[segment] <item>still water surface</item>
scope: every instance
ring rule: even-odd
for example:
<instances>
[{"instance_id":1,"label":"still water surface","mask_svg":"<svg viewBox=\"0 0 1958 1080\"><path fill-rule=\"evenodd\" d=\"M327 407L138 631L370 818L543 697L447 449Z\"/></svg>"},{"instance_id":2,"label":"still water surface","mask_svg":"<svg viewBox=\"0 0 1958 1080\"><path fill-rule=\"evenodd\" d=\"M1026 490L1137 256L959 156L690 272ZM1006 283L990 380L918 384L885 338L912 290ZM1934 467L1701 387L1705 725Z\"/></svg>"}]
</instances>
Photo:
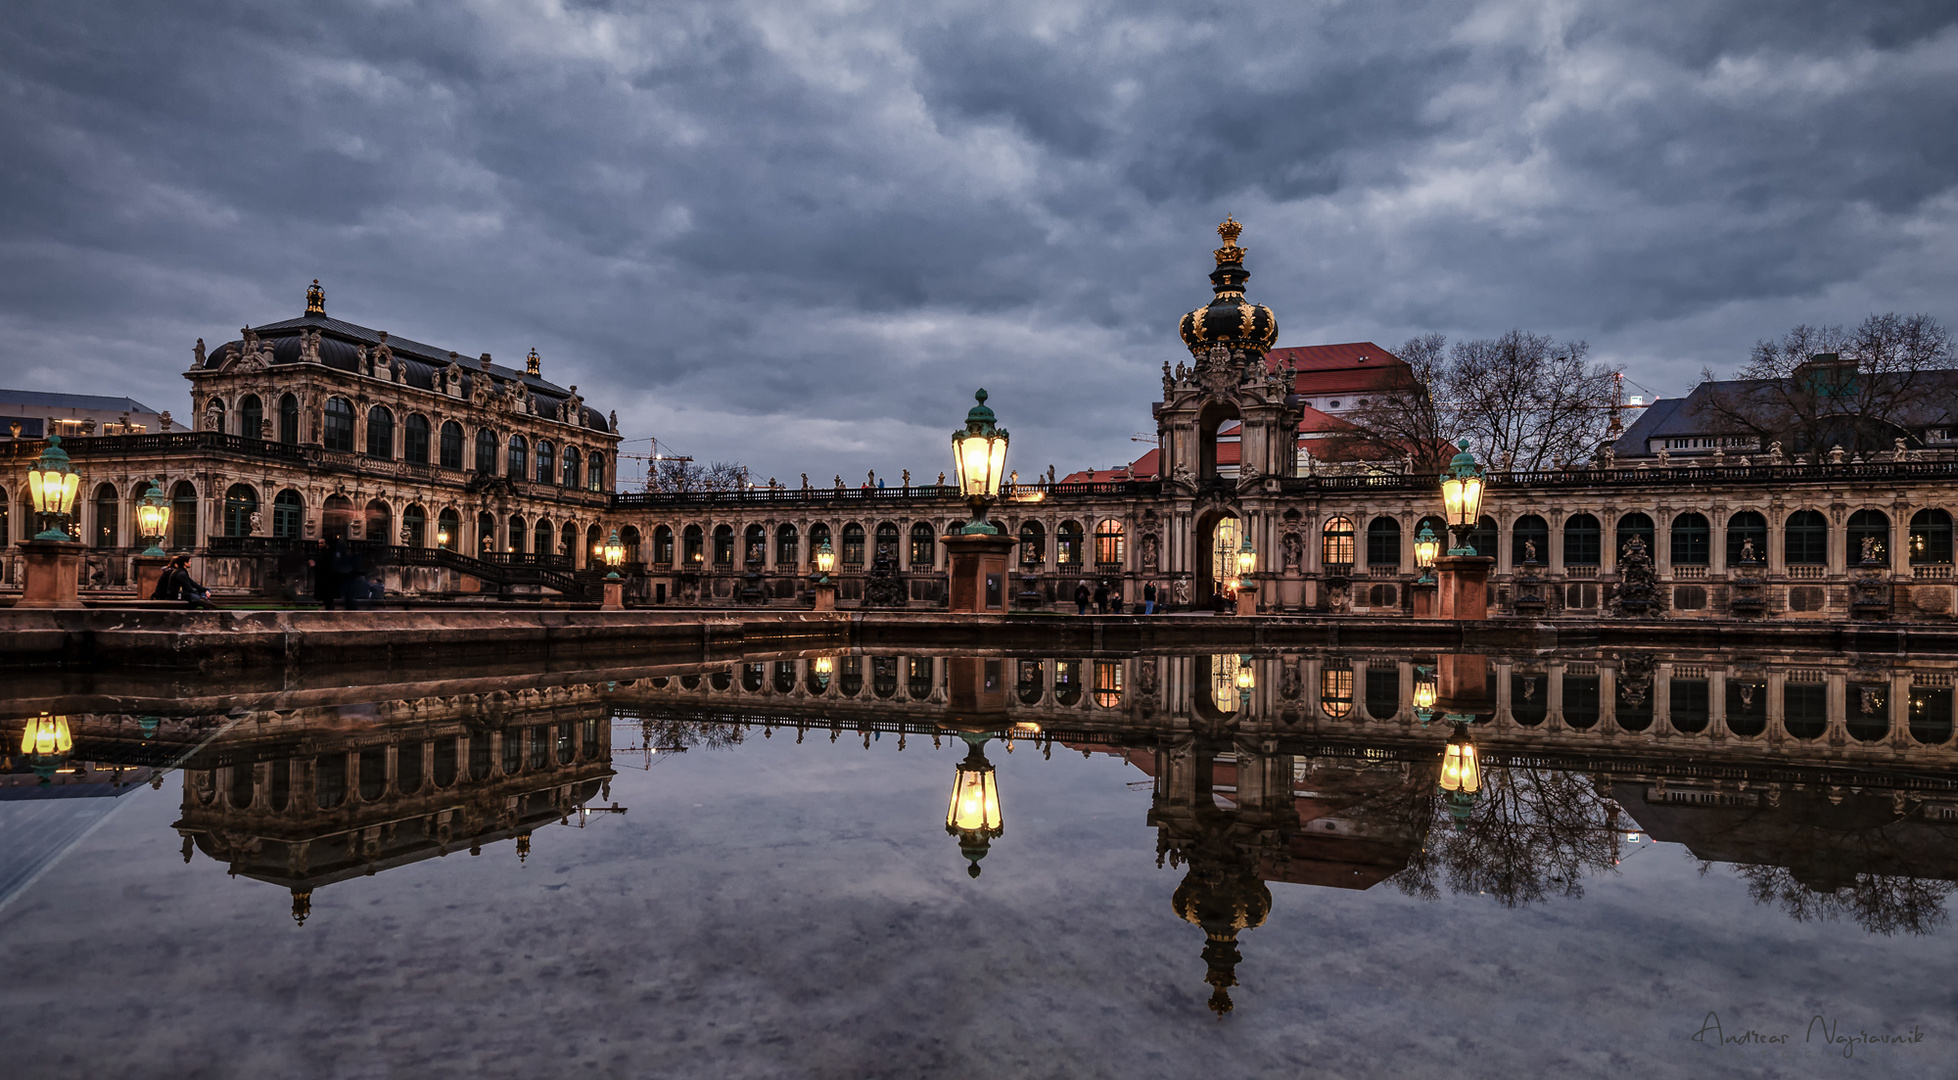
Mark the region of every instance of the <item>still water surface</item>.
<instances>
[{"instance_id":1,"label":"still water surface","mask_svg":"<svg viewBox=\"0 0 1958 1080\"><path fill-rule=\"evenodd\" d=\"M1958 1076L1958 986L1946 909L1958 865L1949 665L1807 657L1445 657L1354 654L1096 658L782 655L628 680L525 682L395 701L245 702L225 711L71 712L66 754L12 755L0 810L0 948L10 960L0 1019L14 1075L930 1077L1109 1076ZM946 804L981 758L996 784L998 830L950 834ZM1437 787L1451 735L1476 745L1483 772L1473 797Z\"/></svg>"}]
</instances>

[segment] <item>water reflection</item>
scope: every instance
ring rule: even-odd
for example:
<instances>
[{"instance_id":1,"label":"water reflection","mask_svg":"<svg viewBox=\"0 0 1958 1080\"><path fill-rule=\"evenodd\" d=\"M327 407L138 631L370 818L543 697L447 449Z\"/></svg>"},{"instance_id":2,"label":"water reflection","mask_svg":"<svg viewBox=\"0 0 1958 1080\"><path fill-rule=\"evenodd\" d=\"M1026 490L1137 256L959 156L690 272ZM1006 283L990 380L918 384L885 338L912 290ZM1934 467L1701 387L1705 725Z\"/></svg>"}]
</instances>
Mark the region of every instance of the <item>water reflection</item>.
<instances>
[{"instance_id":1,"label":"water reflection","mask_svg":"<svg viewBox=\"0 0 1958 1080\"><path fill-rule=\"evenodd\" d=\"M164 750L182 757L180 834L186 862L197 854L290 892L294 920L304 923L317 888L507 841L521 859L540 827L582 825L608 796L616 760L652 763L691 747L732 750L754 735L850 733L867 748L886 735L963 745L943 823L973 878L994 842L1006 842L1002 814L1024 756L1000 773L985 748L1026 743L1114 757L1146 778L1158 864L1184 873L1167 898L1176 915L1203 930L1200 954L1214 1012L1229 1013L1246 934L1270 919L1273 883L1359 891L1386 884L1406 896L1483 895L1509 907L1584 896L1585 884L1657 840L1684 846L1710 871L1739 874L1755 901L1798 920L1846 920L1876 934L1929 934L1943 925L1958 869L1958 773L1950 663L1821 655L1774 658L1654 653L1503 656L1352 650L1346 652L1048 657L848 653L762 656L678 673L565 686L182 718L66 713L65 727L39 715L14 720L12 774L154 766ZM637 732L637 745L614 744L614 728Z\"/></svg>"}]
</instances>

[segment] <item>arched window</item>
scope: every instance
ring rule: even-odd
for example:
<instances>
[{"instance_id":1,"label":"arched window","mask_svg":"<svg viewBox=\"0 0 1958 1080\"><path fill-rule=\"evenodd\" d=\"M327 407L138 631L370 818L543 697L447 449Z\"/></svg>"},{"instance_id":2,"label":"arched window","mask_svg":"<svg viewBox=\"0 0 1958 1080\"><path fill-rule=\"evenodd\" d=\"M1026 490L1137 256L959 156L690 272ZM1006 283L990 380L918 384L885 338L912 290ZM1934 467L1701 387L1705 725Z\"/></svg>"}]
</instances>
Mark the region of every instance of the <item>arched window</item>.
<instances>
[{"instance_id":1,"label":"arched window","mask_svg":"<svg viewBox=\"0 0 1958 1080\"><path fill-rule=\"evenodd\" d=\"M430 439L431 431L428 419L419 413L412 413L406 420L404 426L403 459L409 463L425 465L430 463Z\"/></svg>"},{"instance_id":2,"label":"arched window","mask_svg":"<svg viewBox=\"0 0 1958 1080\"><path fill-rule=\"evenodd\" d=\"M1767 684L1731 677L1726 683L1726 724L1729 732L1742 737L1754 737L1764 733L1767 726Z\"/></svg>"},{"instance_id":3,"label":"arched window","mask_svg":"<svg viewBox=\"0 0 1958 1080\"><path fill-rule=\"evenodd\" d=\"M325 449L331 451L352 452L354 448L355 413L350 402L341 397L329 397L324 406L324 420L323 443Z\"/></svg>"},{"instance_id":4,"label":"arched window","mask_svg":"<svg viewBox=\"0 0 1958 1080\"><path fill-rule=\"evenodd\" d=\"M897 524L887 521L879 524L876 528L876 541L874 549L874 559L881 562L887 560L894 566L900 554L898 550L899 534Z\"/></svg>"},{"instance_id":5,"label":"arched window","mask_svg":"<svg viewBox=\"0 0 1958 1080\"><path fill-rule=\"evenodd\" d=\"M597 523L593 523L587 529L585 541L586 566L595 567L604 565L603 556L603 548L606 537L603 528Z\"/></svg>"},{"instance_id":6,"label":"arched window","mask_svg":"<svg viewBox=\"0 0 1958 1080\"><path fill-rule=\"evenodd\" d=\"M1910 522L1910 563L1926 565L1950 565L1953 561L1953 531L1951 514L1941 509L1924 509L1914 514Z\"/></svg>"},{"instance_id":7,"label":"arched window","mask_svg":"<svg viewBox=\"0 0 1958 1080\"><path fill-rule=\"evenodd\" d=\"M1697 734L1706 730L1710 722L1710 706L1709 683L1704 679L1672 678L1669 686L1670 723L1674 730L1684 734Z\"/></svg>"},{"instance_id":8,"label":"arched window","mask_svg":"<svg viewBox=\"0 0 1958 1080\"><path fill-rule=\"evenodd\" d=\"M279 442L288 445L297 445L299 441L299 403L295 394L287 393L282 396L279 403Z\"/></svg>"},{"instance_id":9,"label":"arched window","mask_svg":"<svg viewBox=\"0 0 1958 1080\"><path fill-rule=\"evenodd\" d=\"M1752 563L1765 563L1768 555L1768 528L1765 516L1755 511L1741 511L1732 515L1727 526L1726 551L1726 563L1729 567Z\"/></svg>"},{"instance_id":10,"label":"arched window","mask_svg":"<svg viewBox=\"0 0 1958 1080\"><path fill-rule=\"evenodd\" d=\"M1792 513L1786 523L1784 534L1784 555L1787 565L1819 565L1827 562L1828 523L1823 514L1812 510L1803 510Z\"/></svg>"},{"instance_id":11,"label":"arched window","mask_svg":"<svg viewBox=\"0 0 1958 1080\"><path fill-rule=\"evenodd\" d=\"M1791 680L1783 684L1783 708L1784 728L1791 737L1804 740L1817 739L1827 731L1827 685L1822 683L1796 682Z\"/></svg>"},{"instance_id":12,"label":"arched window","mask_svg":"<svg viewBox=\"0 0 1958 1080\"><path fill-rule=\"evenodd\" d=\"M599 452L592 452L587 459L587 473L586 480L588 488L595 492L603 491L605 487L606 472L604 455Z\"/></svg>"},{"instance_id":13,"label":"arched window","mask_svg":"<svg viewBox=\"0 0 1958 1080\"><path fill-rule=\"evenodd\" d=\"M654 532L653 561L658 566L671 566L674 556L674 534L670 527L662 524L656 527Z\"/></svg>"},{"instance_id":14,"label":"arched window","mask_svg":"<svg viewBox=\"0 0 1958 1080\"><path fill-rule=\"evenodd\" d=\"M910 533L910 544L909 565L914 570L930 570L934 568L937 547L935 530L929 522L921 521L913 523Z\"/></svg>"},{"instance_id":15,"label":"arched window","mask_svg":"<svg viewBox=\"0 0 1958 1080\"><path fill-rule=\"evenodd\" d=\"M1122 702L1123 678L1123 666L1121 661L1099 661L1094 662L1093 684L1091 692L1091 699L1097 707L1105 709L1119 708Z\"/></svg>"},{"instance_id":16,"label":"arched window","mask_svg":"<svg viewBox=\"0 0 1958 1080\"><path fill-rule=\"evenodd\" d=\"M1655 527L1651 518L1643 512L1632 512L1622 516L1618 522L1616 539L1618 558L1622 560L1632 540L1637 539L1642 543L1647 557L1656 560Z\"/></svg>"},{"instance_id":17,"label":"arched window","mask_svg":"<svg viewBox=\"0 0 1958 1080\"><path fill-rule=\"evenodd\" d=\"M524 552L528 537L525 518L520 515L511 515L508 522L508 548L510 553L519 554Z\"/></svg>"},{"instance_id":18,"label":"arched window","mask_svg":"<svg viewBox=\"0 0 1958 1080\"><path fill-rule=\"evenodd\" d=\"M1549 562L1549 528L1545 519L1538 515L1528 514L1517 519L1512 530L1512 562L1519 566L1531 562L1542 564ZM1445 537L1445 530L1435 529L1437 537Z\"/></svg>"},{"instance_id":19,"label":"arched window","mask_svg":"<svg viewBox=\"0 0 1958 1080\"><path fill-rule=\"evenodd\" d=\"M523 480L528 478L529 454L527 441L521 434L513 434L508 443L508 464L506 475L513 480Z\"/></svg>"},{"instance_id":20,"label":"arched window","mask_svg":"<svg viewBox=\"0 0 1958 1080\"><path fill-rule=\"evenodd\" d=\"M487 513L480 513L476 520L476 550L483 555L488 555L496 551L496 542L497 522L495 517Z\"/></svg>"},{"instance_id":21,"label":"arched window","mask_svg":"<svg viewBox=\"0 0 1958 1080\"><path fill-rule=\"evenodd\" d=\"M223 534L228 537L240 537L252 535L251 517L258 509L258 498L255 491L250 485L234 484L226 492L223 507Z\"/></svg>"},{"instance_id":22,"label":"arched window","mask_svg":"<svg viewBox=\"0 0 1958 1080\"><path fill-rule=\"evenodd\" d=\"M452 551L456 550L460 543L460 517L458 511L453 508L445 508L438 513L436 542L439 548Z\"/></svg>"},{"instance_id":23,"label":"arched window","mask_svg":"<svg viewBox=\"0 0 1958 1080\"><path fill-rule=\"evenodd\" d=\"M464 436L462 427L458 422L451 420L443 422L439 437L439 463L442 468L460 471L463 467Z\"/></svg>"},{"instance_id":24,"label":"arched window","mask_svg":"<svg viewBox=\"0 0 1958 1080\"><path fill-rule=\"evenodd\" d=\"M261 399L255 394L247 394L239 402L239 411L238 434L246 438L261 440L264 436L264 411Z\"/></svg>"},{"instance_id":25,"label":"arched window","mask_svg":"<svg viewBox=\"0 0 1958 1080\"><path fill-rule=\"evenodd\" d=\"M1030 520L1022 524L1019 531L1020 549L1020 560L1024 566L1037 567L1045 563L1046 543L1044 526L1038 521Z\"/></svg>"},{"instance_id":26,"label":"arched window","mask_svg":"<svg viewBox=\"0 0 1958 1080\"><path fill-rule=\"evenodd\" d=\"M284 539L297 539L303 535L304 508L303 499L297 491L289 488L276 493L273 505L272 517L273 537Z\"/></svg>"},{"instance_id":27,"label":"arched window","mask_svg":"<svg viewBox=\"0 0 1958 1080\"><path fill-rule=\"evenodd\" d=\"M1334 719L1343 719L1352 713L1354 678L1352 668L1345 666L1326 666L1321 671L1321 708L1327 716Z\"/></svg>"},{"instance_id":28,"label":"arched window","mask_svg":"<svg viewBox=\"0 0 1958 1080\"><path fill-rule=\"evenodd\" d=\"M582 456L575 447L566 447L562 456L562 467L561 482L563 486L576 490L580 485Z\"/></svg>"},{"instance_id":29,"label":"arched window","mask_svg":"<svg viewBox=\"0 0 1958 1080\"><path fill-rule=\"evenodd\" d=\"M764 526L757 524L750 524L744 531L743 558L744 564L760 564L765 560L766 548L766 532Z\"/></svg>"},{"instance_id":30,"label":"arched window","mask_svg":"<svg viewBox=\"0 0 1958 1080\"><path fill-rule=\"evenodd\" d=\"M554 549L554 530L551 523L548 519L541 518L536 521L533 530L533 552L539 557L547 557L557 553Z\"/></svg>"},{"instance_id":31,"label":"arched window","mask_svg":"<svg viewBox=\"0 0 1958 1080\"><path fill-rule=\"evenodd\" d=\"M779 568L791 569L799 565L799 540L798 531L795 525L786 523L778 527L776 535L776 563Z\"/></svg>"},{"instance_id":32,"label":"arched window","mask_svg":"<svg viewBox=\"0 0 1958 1080\"><path fill-rule=\"evenodd\" d=\"M1597 566L1601 564L1601 528L1597 519L1589 513L1578 513L1567 518L1564 525L1564 544L1563 563L1567 566Z\"/></svg>"},{"instance_id":33,"label":"arched window","mask_svg":"<svg viewBox=\"0 0 1958 1080\"><path fill-rule=\"evenodd\" d=\"M1498 530L1493 518L1485 514L1480 517L1468 537L1469 545L1479 555L1493 556L1497 552L1498 539Z\"/></svg>"},{"instance_id":34,"label":"arched window","mask_svg":"<svg viewBox=\"0 0 1958 1080\"><path fill-rule=\"evenodd\" d=\"M354 504L347 496L335 494L327 497L322 506L322 533L327 540L350 537L355 516Z\"/></svg>"},{"instance_id":35,"label":"arched window","mask_svg":"<svg viewBox=\"0 0 1958 1080\"><path fill-rule=\"evenodd\" d=\"M547 440L540 440L537 445L536 464L536 482L540 484L553 484L556 480L556 452L554 444Z\"/></svg>"},{"instance_id":36,"label":"arched window","mask_svg":"<svg viewBox=\"0 0 1958 1080\"><path fill-rule=\"evenodd\" d=\"M378 543L393 544L397 542L393 534L393 514L391 506L383 500L375 499L368 504L366 511L365 536L367 540Z\"/></svg>"},{"instance_id":37,"label":"arched window","mask_svg":"<svg viewBox=\"0 0 1958 1080\"><path fill-rule=\"evenodd\" d=\"M475 463L476 470L479 474L492 476L497 474L497 462L500 439L494 430L486 428L479 430L476 440Z\"/></svg>"},{"instance_id":38,"label":"arched window","mask_svg":"<svg viewBox=\"0 0 1958 1080\"><path fill-rule=\"evenodd\" d=\"M1328 566L1349 566L1354 562L1355 552L1354 527L1351 518L1337 515L1327 521L1322 534L1322 554L1324 564Z\"/></svg>"},{"instance_id":39,"label":"arched window","mask_svg":"<svg viewBox=\"0 0 1958 1080\"><path fill-rule=\"evenodd\" d=\"M1860 742L1877 742L1888 736L1890 725L1889 685L1885 683L1852 683L1845 687L1846 694L1845 729L1850 736Z\"/></svg>"},{"instance_id":40,"label":"arched window","mask_svg":"<svg viewBox=\"0 0 1958 1080\"><path fill-rule=\"evenodd\" d=\"M190 550L196 546L199 507L195 487L188 481L179 481L173 486L171 498L172 510L169 527L171 532L170 547L177 550Z\"/></svg>"},{"instance_id":41,"label":"arched window","mask_svg":"<svg viewBox=\"0 0 1958 1080\"><path fill-rule=\"evenodd\" d=\"M1069 520L1061 523L1056 533L1057 563L1064 567L1081 566L1083 559L1084 528L1079 522Z\"/></svg>"},{"instance_id":42,"label":"arched window","mask_svg":"<svg viewBox=\"0 0 1958 1080\"><path fill-rule=\"evenodd\" d=\"M1710 564L1710 524L1704 516L1696 512L1686 512L1675 517L1671 527L1670 550L1670 562L1676 566L1705 566Z\"/></svg>"},{"instance_id":43,"label":"arched window","mask_svg":"<svg viewBox=\"0 0 1958 1080\"><path fill-rule=\"evenodd\" d=\"M1953 719L1954 693L1952 688L1923 685L1913 685L1910 690L1908 723L1911 736L1918 744L1941 745L1951 739L1954 728Z\"/></svg>"},{"instance_id":44,"label":"arched window","mask_svg":"<svg viewBox=\"0 0 1958 1080\"><path fill-rule=\"evenodd\" d=\"M113 548L118 546L120 498L113 484L103 483L95 490L94 499L95 527L93 532L94 546L101 548Z\"/></svg>"},{"instance_id":45,"label":"arched window","mask_svg":"<svg viewBox=\"0 0 1958 1080\"><path fill-rule=\"evenodd\" d=\"M370 408L367 425L366 453L371 457L389 459L393 457L394 425L392 413L384 406L377 405Z\"/></svg>"},{"instance_id":46,"label":"arched window","mask_svg":"<svg viewBox=\"0 0 1958 1080\"><path fill-rule=\"evenodd\" d=\"M734 537L732 527L723 523L714 529L714 565L721 567L733 566L734 561Z\"/></svg>"},{"instance_id":47,"label":"arched window","mask_svg":"<svg viewBox=\"0 0 1958 1080\"><path fill-rule=\"evenodd\" d=\"M10 502L4 489L0 489L0 548L4 548L11 544L10 525Z\"/></svg>"},{"instance_id":48,"label":"arched window","mask_svg":"<svg viewBox=\"0 0 1958 1080\"><path fill-rule=\"evenodd\" d=\"M1850 515L1847 525L1847 559L1856 563L1885 563L1889 561L1889 541L1890 523L1887 515L1880 510L1864 509Z\"/></svg>"},{"instance_id":49,"label":"arched window","mask_svg":"<svg viewBox=\"0 0 1958 1080\"><path fill-rule=\"evenodd\" d=\"M840 564L847 566L862 566L865 558L865 533L862 525L852 522L845 525L842 532L842 546L840 554Z\"/></svg>"},{"instance_id":50,"label":"arched window","mask_svg":"<svg viewBox=\"0 0 1958 1080\"><path fill-rule=\"evenodd\" d=\"M404 536L403 542L406 546L417 548L426 547L426 511L420 504L412 504L403 511L402 519Z\"/></svg>"},{"instance_id":51,"label":"arched window","mask_svg":"<svg viewBox=\"0 0 1958 1080\"><path fill-rule=\"evenodd\" d=\"M1123 522L1114 518L1104 518L1097 522L1095 537L1096 563L1099 569L1110 570L1120 568L1125 559L1125 535Z\"/></svg>"},{"instance_id":52,"label":"arched window","mask_svg":"<svg viewBox=\"0 0 1958 1080\"><path fill-rule=\"evenodd\" d=\"M704 560L704 534L699 524L690 524L683 530L683 551L684 567L690 569L698 569Z\"/></svg>"},{"instance_id":53,"label":"arched window","mask_svg":"<svg viewBox=\"0 0 1958 1080\"><path fill-rule=\"evenodd\" d=\"M635 526L627 525L620 530L621 544L624 550L623 562L637 564L641 561L641 533ZM670 562L671 554L671 539L669 530L667 554Z\"/></svg>"},{"instance_id":54,"label":"arched window","mask_svg":"<svg viewBox=\"0 0 1958 1080\"><path fill-rule=\"evenodd\" d=\"M1390 568L1398 571L1401 564L1401 531L1399 521L1393 517L1381 516L1370 522L1367 532L1368 567Z\"/></svg>"}]
</instances>

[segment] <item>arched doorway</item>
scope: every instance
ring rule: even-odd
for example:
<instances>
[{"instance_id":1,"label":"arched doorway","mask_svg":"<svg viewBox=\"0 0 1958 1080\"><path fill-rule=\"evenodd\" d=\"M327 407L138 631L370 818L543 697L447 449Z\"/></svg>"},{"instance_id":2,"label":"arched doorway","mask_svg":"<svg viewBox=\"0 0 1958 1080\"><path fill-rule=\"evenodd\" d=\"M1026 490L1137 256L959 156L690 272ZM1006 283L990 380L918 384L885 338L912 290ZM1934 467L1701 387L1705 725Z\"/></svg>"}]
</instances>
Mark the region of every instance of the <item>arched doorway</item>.
<instances>
[{"instance_id":1,"label":"arched doorway","mask_svg":"<svg viewBox=\"0 0 1958 1080\"><path fill-rule=\"evenodd\" d=\"M1219 463L1218 442L1218 433L1221 428L1241 421L1241 414L1234 404L1213 401L1205 405L1199 415L1198 439L1199 443L1199 463L1198 478L1200 482L1213 479L1218 476ZM1234 460L1227 463L1235 470L1239 462Z\"/></svg>"},{"instance_id":2,"label":"arched doorway","mask_svg":"<svg viewBox=\"0 0 1958 1080\"><path fill-rule=\"evenodd\" d=\"M322 535L328 541L347 538L354 515L354 505L350 499L341 495L334 495L327 498L323 506L322 519Z\"/></svg>"},{"instance_id":3,"label":"arched doorway","mask_svg":"<svg viewBox=\"0 0 1958 1080\"><path fill-rule=\"evenodd\" d=\"M1240 541L1240 520L1228 510L1216 509L1198 519L1194 559L1195 587L1191 598L1193 606L1199 609L1215 608L1220 588L1234 576L1236 555Z\"/></svg>"}]
</instances>

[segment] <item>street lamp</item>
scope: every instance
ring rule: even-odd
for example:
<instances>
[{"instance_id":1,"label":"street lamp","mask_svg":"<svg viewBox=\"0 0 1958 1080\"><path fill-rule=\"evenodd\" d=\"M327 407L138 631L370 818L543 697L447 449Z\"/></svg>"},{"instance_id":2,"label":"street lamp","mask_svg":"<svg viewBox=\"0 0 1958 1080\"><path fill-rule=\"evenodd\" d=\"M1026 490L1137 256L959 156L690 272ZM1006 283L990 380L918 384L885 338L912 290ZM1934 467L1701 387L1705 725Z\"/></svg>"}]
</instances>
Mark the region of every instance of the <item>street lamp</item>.
<instances>
[{"instance_id":1,"label":"street lamp","mask_svg":"<svg viewBox=\"0 0 1958 1080\"><path fill-rule=\"evenodd\" d=\"M983 755L982 746L991 736L987 733L960 733L970 746L967 756L958 766L946 820L946 833L958 837L961 853L969 862L968 875L976 879L981 873L979 862L988 853L990 841L1003 834L994 766Z\"/></svg>"},{"instance_id":2,"label":"street lamp","mask_svg":"<svg viewBox=\"0 0 1958 1080\"><path fill-rule=\"evenodd\" d=\"M621 579L618 569L623 560L624 552L624 547L616 527L611 530L603 549L603 558L605 563L610 569L606 576L608 580Z\"/></svg>"},{"instance_id":3,"label":"street lamp","mask_svg":"<svg viewBox=\"0 0 1958 1080\"><path fill-rule=\"evenodd\" d=\"M1458 720L1455 733L1446 745L1439 785L1446 798L1450 814L1458 830L1465 827L1467 819L1479 793L1482 780L1477 749L1470 737L1466 720Z\"/></svg>"},{"instance_id":4,"label":"street lamp","mask_svg":"<svg viewBox=\"0 0 1958 1080\"><path fill-rule=\"evenodd\" d=\"M1472 556L1477 554L1467 540L1479 519L1485 478L1468 449L1470 443L1465 438L1458 443L1460 451L1451 461L1448 472L1440 478L1447 527L1455 534L1456 546L1447 551L1450 556Z\"/></svg>"},{"instance_id":5,"label":"street lamp","mask_svg":"<svg viewBox=\"0 0 1958 1080\"><path fill-rule=\"evenodd\" d=\"M1413 584L1435 584L1436 580L1432 573L1435 562L1441 551L1441 542L1433 533L1431 527L1424 523L1415 541L1414 548L1416 564L1422 573Z\"/></svg>"},{"instance_id":6,"label":"street lamp","mask_svg":"<svg viewBox=\"0 0 1958 1080\"><path fill-rule=\"evenodd\" d=\"M1414 670L1413 695L1413 702L1416 718L1425 726L1432 718L1438 696L1438 684L1434 669L1424 665L1417 665Z\"/></svg>"},{"instance_id":7,"label":"street lamp","mask_svg":"<svg viewBox=\"0 0 1958 1080\"><path fill-rule=\"evenodd\" d=\"M29 721L24 731L21 746L21 753L26 757L31 768L39 776L41 785L51 785L53 775L72 750L73 742L67 715L54 716L42 711L40 716Z\"/></svg>"},{"instance_id":8,"label":"street lamp","mask_svg":"<svg viewBox=\"0 0 1958 1080\"><path fill-rule=\"evenodd\" d=\"M964 428L956 430L952 436L956 469L961 493L972 509L972 519L959 530L961 535L987 534L997 535L999 530L985 519L986 507L998 497L1009 437L1008 432L995 426L995 413L985 404L988 394L983 388L975 393L977 404L969 411Z\"/></svg>"},{"instance_id":9,"label":"street lamp","mask_svg":"<svg viewBox=\"0 0 1958 1080\"><path fill-rule=\"evenodd\" d=\"M72 511L81 478L71 467L69 455L60 448L61 438L57 435L49 435L45 448L35 465L29 469L27 476L34 511L42 517L43 529L34 539L44 541L70 542L72 538L65 529L66 520Z\"/></svg>"},{"instance_id":10,"label":"street lamp","mask_svg":"<svg viewBox=\"0 0 1958 1080\"><path fill-rule=\"evenodd\" d=\"M142 535L149 540L149 548L140 554L147 557L161 557L167 555L160 544L166 534L171 513L171 503L156 483L151 480L137 507L138 525Z\"/></svg>"},{"instance_id":11,"label":"street lamp","mask_svg":"<svg viewBox=\"0 0 1958 1080\"><path fill-rule=\"evenodd\" d=\"M438 549L446 550L449 546L451 537L449 532L445 529L438 528L436 536L438 543Z\"/></svg>"},{"instance_id":12,"label":"street lamp","mask_svg":"<svg viewBox=\"0 0 1958 1080\"><path fill-rule=\"evenodd\" d=\"M1248 654L1241 654L1238 661L1238 665L1234 675L1234 682L1237 689L1241 692L1249 691L1254 688L1255 680L1252 664L1254 659Z\"/></svg>"},{"instance_id":13,"label":"street lamp","mask_svg":"<svg viewBox=\"0 0 1958 1080\"><path fill-rule=\"evenodd\" d=\"M1247 532L1243 538L1236 556L1237 574L1239 578L1248 578L1254 571L1256 566L1257 552L1251 541Z\"/></svg>"},{"instance_id":14,"label":"street lamp","mask_svg":"<svg viewBox=\"0 0 1958 1080\"><path fill-rule=\"evenodd\" d=\"M829 575L835 565L835 555L829 540L825 537L815 551L813 557L814 564L818 574L818 584L829 585Z\"/></svg>"}]
</instances>

